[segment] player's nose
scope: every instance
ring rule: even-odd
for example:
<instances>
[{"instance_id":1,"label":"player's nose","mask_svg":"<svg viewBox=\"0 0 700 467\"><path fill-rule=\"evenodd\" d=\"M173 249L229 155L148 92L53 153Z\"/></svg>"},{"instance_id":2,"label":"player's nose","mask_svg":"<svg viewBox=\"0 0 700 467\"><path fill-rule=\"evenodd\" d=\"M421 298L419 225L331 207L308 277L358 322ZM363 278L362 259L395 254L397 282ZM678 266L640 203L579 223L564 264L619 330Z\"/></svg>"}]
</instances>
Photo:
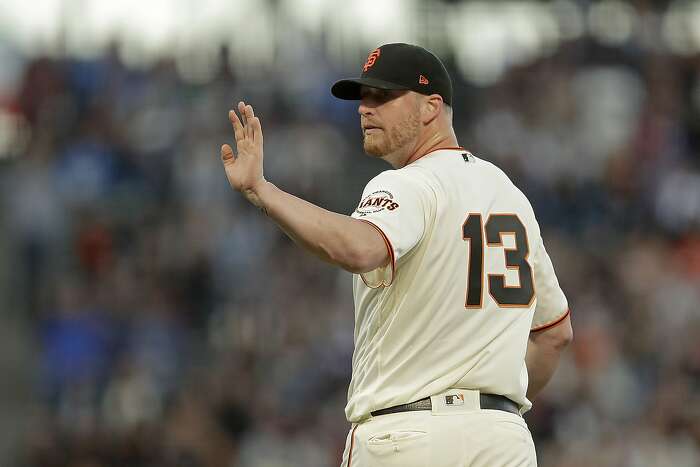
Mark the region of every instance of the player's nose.
<instances>
[{"instance_id":1,"label":"player's nose","mask_svg":"<svg viewBox=\"0 0 700 467\"><path fill-rule=\"evenodd\" d=\"M371 113L371 107L367 105L365 99L362 99L359 104L358 107L358 114L363 115L367 115Z\"/></svg>"}]
</instances>

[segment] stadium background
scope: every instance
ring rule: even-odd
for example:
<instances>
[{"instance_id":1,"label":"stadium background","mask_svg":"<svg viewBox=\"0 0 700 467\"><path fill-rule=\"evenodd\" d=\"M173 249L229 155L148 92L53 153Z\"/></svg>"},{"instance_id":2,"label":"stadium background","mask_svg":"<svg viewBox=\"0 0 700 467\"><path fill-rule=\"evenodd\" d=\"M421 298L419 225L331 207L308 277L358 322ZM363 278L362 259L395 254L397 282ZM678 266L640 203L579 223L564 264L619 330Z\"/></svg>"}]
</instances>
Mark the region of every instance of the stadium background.
<instances>
[{"instance_id":1,"label":"stadium background","mask_svg":"<svg viewBox=\"0 0 700 467\"><path fill-rule=\"evenodd\" d=\"M572 304L575 339L554 380L528 415L542 467L700 466L700 3L635 1L474 2L398 0L144 1L0 1L0 465L50 467L173 466L337 466L347 429L343 412L350 367L353 325L350 277L305 255L229 188L219 162L219 144L233 141L226 111L241 97L255 105L265 132L266 176L284 189L336 211L351 213L367 180L385 167L363 156L355 104L333 100L328 87L336 78L357 73L368 51L386 41L408 41L428 46L445 58L455 79L456 131L461 145L501 166L532 201L561 282Z\"/></svg>"}]
</instances>

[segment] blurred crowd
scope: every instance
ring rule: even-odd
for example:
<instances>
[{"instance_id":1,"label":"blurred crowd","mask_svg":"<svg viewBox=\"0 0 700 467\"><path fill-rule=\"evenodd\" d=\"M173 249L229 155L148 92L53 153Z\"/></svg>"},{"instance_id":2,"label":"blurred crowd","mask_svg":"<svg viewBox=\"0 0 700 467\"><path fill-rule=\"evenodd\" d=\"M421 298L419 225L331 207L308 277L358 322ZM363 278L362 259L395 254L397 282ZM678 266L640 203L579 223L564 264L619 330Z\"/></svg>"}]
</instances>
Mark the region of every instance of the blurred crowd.
<instances>
[{"instance_id":1,"label":"blurred crowd","mask_svg":"<svg viewBox=\"0 0 700 467\"><path fill-rule=\"evenodd\" d=\"M225 66L211 83L196 85L182 82L167 59L148 70L128 70L113 53L94 60L35 58L23 63L23 78L13 95L0 97L0 106L22 123L14 153L0 159L0 215L10 280L6 302L19 311L30 332L31 357L23 363L32 376L28 429L16 451L16 465L36 467L231 467L338 466L348 428L343 415L353 347L351 276L310 258L229 188L219 160L219 145L233 140L226 112L242 97L255 105L265 133L266 178L287 190L337 212L351 213L367 180L386 167L363 156L356 105L333 99L328 90L332 81L356 70L339 70L316 52L313 71L306 64L256 80ZM455 74L455 128L461 145L503 168L532 201L549 251L572 310L575 339L554 380L526 416L537 445L541 467L700 466L700 59L606 47L582 39L562 45L552 56L512 69L495 86L473 88Z\"/></svg>"}]
</instances>

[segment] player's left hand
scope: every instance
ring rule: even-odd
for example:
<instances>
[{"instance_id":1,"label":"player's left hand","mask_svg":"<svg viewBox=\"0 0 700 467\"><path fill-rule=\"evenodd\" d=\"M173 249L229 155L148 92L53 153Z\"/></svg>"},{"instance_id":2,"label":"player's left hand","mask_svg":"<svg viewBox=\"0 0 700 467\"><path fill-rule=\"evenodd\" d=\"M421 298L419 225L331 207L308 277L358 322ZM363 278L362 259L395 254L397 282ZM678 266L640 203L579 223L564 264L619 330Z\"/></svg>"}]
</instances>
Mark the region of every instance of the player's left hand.
<instances>
[{"instance_id":1,"label":"player's left hand","mask_svg":"<svg viewBox=\"0 0 700 467\"><path fill-rule=\"evenodd\" d=\"M265 181L263 174L263 136L259 118L254 115L253 107L241 101L237 106L241 116L240 120L234 109L229 111L229 119L233 126L237 152L235 156L231 146L227 144L221 146L221 157L229 183L235 190L240 191L251 203L262 208L256 189L262 185Z\"/></svg>"}]
</instances>

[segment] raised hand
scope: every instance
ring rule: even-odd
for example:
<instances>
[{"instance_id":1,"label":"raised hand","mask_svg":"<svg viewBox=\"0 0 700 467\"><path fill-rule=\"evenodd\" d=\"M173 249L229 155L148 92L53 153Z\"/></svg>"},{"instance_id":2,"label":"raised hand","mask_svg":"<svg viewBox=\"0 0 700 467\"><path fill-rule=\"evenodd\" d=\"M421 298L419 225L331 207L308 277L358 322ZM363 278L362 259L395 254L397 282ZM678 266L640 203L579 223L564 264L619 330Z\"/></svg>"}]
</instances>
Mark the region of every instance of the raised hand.
<instances>
[{"instance_id":1,"label":"raised hand","mask_svg":"<svg viewBox=\"0 0 700 467\"><path fill-rule=\"evenodd\" d=\"M231 146L224 143L221 148L221 157L229 183L235 190L240 191L251 203L262 208L256 189L265 182L263 175L263 136L259 118L254 115L253 107L241 101L237 105L240 115L240 119L234 110L229 110L229 118L233 127L236 144L237 154L235 154Z\"/></svg>"}]
</instances>

